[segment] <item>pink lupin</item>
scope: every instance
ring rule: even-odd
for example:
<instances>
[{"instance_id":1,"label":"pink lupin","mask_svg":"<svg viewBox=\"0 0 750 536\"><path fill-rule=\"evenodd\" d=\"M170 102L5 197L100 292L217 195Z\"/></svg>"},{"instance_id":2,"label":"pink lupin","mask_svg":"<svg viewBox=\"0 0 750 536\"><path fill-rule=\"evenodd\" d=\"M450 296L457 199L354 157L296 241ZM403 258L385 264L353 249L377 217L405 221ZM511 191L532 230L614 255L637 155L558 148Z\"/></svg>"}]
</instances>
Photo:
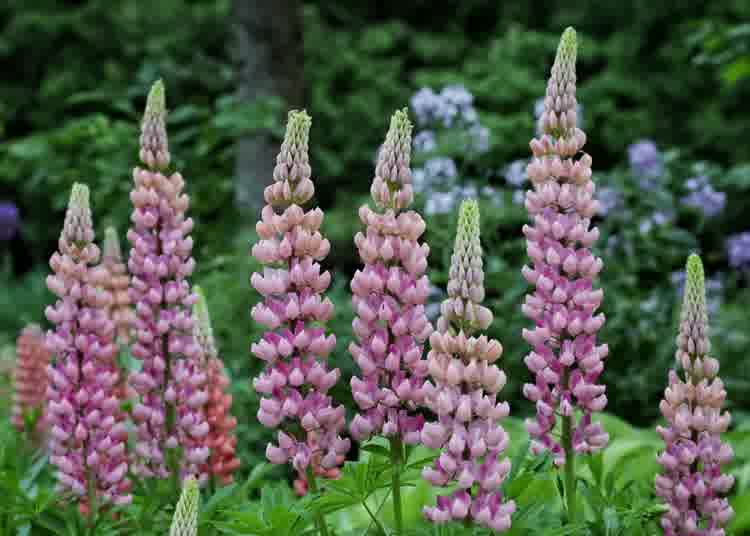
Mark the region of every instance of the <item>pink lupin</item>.
<instances>
[{"instance_id":1,"label":"pink lupin","mask_svg":"<svg viewBox=\"0 0 750 536\"><path fill-rule=\"evenodd\" d=\"M337 340L333 334L327 335L324 326L333 314L333 303L323 295L331 281L330 272L321 272L320 262L327 256L331 244L319 233L324 213L318 208L306 211L303 207L313 197L314 189L308 157L308 140L311 120L305 111L290 111L285 135L274 171L274 182L265 189L266 205L256 226L259 239L252 249L252 255L266 267L252 275L251 284L264 298L252 310L253 320L269 329L251 348L255 356L267 363L265 369L254 381L255 390L263 395L257 416L262 425L279 430L276 443L268 443L266 456L274 464L291 463L300 474L313 477L313 468L323 468L325 476L335 478L350 446L350 441L339 436L345 426L344 406L335 406L328 392L339 379L339 369L329 369L326 360Z\"/></svg>"},{"instance_id":2,"label":"pink lupin","mask_svg":"<svg viewBox=\"0 0 750 536\"><path fill-rule=\"evenodd\" d=\"M355 239L364 267L355 273L351 283L355 318L353 328L356 339L348 349L361 371L361 377L353 377L351 381L352 394L360 409L349 427L353 437L361 441L379 433L399 442L418 444L424 420L417 410L424 402L423 384L427 373L427 363L423 356L423 345L433 329L425 314L425 304L429 290L429 282L426 272L429 247L418 242L425 229L425 223L418 213L408 209L413 199L410 167L411 133L412 127L405 110L399 110L393 115L386 140L380 150L371 192L377 211L364 204L358 212L366 231L357 233Z\"/></svg>"},{"instance_id":3,"label":"pink lupin","mask_svg":"<svg viewBox=\"0 0 750 536\"><path fill-rule=\"evenodd\" d=\"M87 186L74 184L59 243L59 251L52 255L49 263L54 273L47 278L47 286L60 299L45 311L47 319L57 327L48 333L46 343L54 358L48 369L47 405L46 418L48 422L50 461L58 468L58 489L78 503L82 513L88 513L99 504L123 505L131 501L127 451L127 430L118 395L119 374L115 359L117 348L114 342L114 326L107 313L112 296L103 288L92 267L99 259L99 250L93 242L94 236Z\"/></svg>"},{"instance_id":4,"label":"pink lupin","mask_svg":"<svg viewBox=\"0 0 750 536\"><path fill-rule=\"evenodd\" d=\"M599 450L608 444L608 436L599 423L592 423L592 414L606 407L605 386L598 383L608 351L607 344L597 345L596 334L605 321L604 315L596 312L602 301L603 291L594 288L593 281L602 268L602 260L594 256L590 248L600 233L590 222L599 205L593 197L595 187L591 179L591 157L581 151L586 140L585 134L576 124L576 80L575 67L577 48L575 29L568 28L562 36L548 84L540 123L542 135L529 143L534 156L526 169L533 185L526 195L525 205L533 223L523 227L530 264L522 269L523 276L536 289L527 295L522 311L534 324L533 329L523 329L523 337L533 348L524 361L535 376L535 382L524 385L524 395L536 405L536 417L527 421L527 429L532 438L532 452L550 451L557 466L565 466L566 498L569 522L575 522L575 455ZM552 434L561 415L561 436L559 441ZM576 418L575 409L581 410L581 418Z\"/></svg>"},{"instance_id":5,"label":"pink lupin","mask_svg":"<svg viewBox=\"0 0 750 536\"><path fill-rule=\"evenodd\" d=\"M710 355L710 348L703 265L699 256L693 254L687 260L685 292L677 341L676 361L683 374L670 369L669 382L660 409L667 422L667 427L658 426L657 430L665 442L665 448L656 459L664 469L655 479L656 494L667 502L668 509L661 519L665 536L722 536L726 533L724 528L733 516L733 510L724 496L734 484L734 476L722 473L722 467L732 460L732 448L721 441L720 434L726 431L731 419L728 412L720 413L727 394L718 375L719 361Z\"/></svg>"},{"instance_id":6,"label":"pink lupin","mask_svg":"<svg viewBox=\"0 0 750 536\"><path fill-rule=\"evenodd\" d=\"M439 496L437 506L424 508L425 517L440 524L452 520L477 523L499 532L509 530L515 506L514 501L504 501L500 487L510 471L510 461L503 455L510 438L498 421L510 413L507 402L498 402L496 396L506 383L505 373L495 364L502 354L502 347L498 341L477 334L489 327L493 318L491 311L480 304L484 298L484 280L478 206L475 200L462 201L448 284L448 298L443 302L437 330L430 336L431 350L427 357L430 379L425 384L425 405L438 416L438 421L425 424L421 436L423 445L442 451L433 467L426 467L422 475L432 484L439 487L456 486L456 490L449 496Z\"/></svg>"},{"instance_id":7,"label":"pink lupin","mask_svg":"<svg viewBox=\"0 0 750 536\"><path fill-rule=\"evenodd\" d=\"M179 172L164 174L170 160L164 123L165 113L164 85L158 80L150 89L142 125L140 157L146 168L136 167L133 172L134 188L130 195L134 208L131 219L133 225L127 235L131 248L128 265L131 274L130 297L136 312L132 355L143 362L141 370L131 374L130 383L138 395L133 413L137 428L136 452L138 459L135 469L142 476L161 478L195 476L201 483L209 478L204 469L210 452L204 440L209 428L204 409L208 397L204 357L200 346L195 339L191 309L196 299L188 281L196 264L191 256L193 220L186 216L190 198L183 191L185 183Z\"/></svg>"}]
</instances>

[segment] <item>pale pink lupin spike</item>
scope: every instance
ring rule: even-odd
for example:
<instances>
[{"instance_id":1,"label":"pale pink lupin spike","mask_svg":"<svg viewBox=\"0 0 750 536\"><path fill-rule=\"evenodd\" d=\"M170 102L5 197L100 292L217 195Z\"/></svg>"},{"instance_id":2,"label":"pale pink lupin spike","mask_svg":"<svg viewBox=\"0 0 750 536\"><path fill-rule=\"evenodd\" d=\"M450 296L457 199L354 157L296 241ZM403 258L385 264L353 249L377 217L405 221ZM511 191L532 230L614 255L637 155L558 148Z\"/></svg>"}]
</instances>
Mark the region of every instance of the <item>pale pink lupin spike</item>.
<instances>
[{"instance_id":1,"label":"pale pink lupin spike","mask_svg":"<svg viewBox=\"0 0 750 536\"><path fill-rule=\"evenodd\" d=\"M352 377L351 384L353 396L361 411L351 422L350 431L355 440L363 440L378 434L413 444L418 443L425 418L416 410L424 403L423 383L427 374L427 363L423 356L423 345L433 329L425 314L424 306L429 292L429 281L426 272L429 247L418 242L425 229L425 223L416 211L408 210L413 198L409 163L412 126L404 109L394 113L386 140L380 151L371 193L378 212L365 205L359 209L360 219L367 231L357 233L355 240L364 267L355 273L351 283L355 318L353 328L356 339L348 349L361 371L361 377Z\"/></svg>"},{"instance_id":2,"label":"pale pink lupin spike","mask_svg":"<svg viewBox=\"0 0 750 536\"><path fill-rule=\"evenodd\" d=\"M209 430L204 407L208 399L204 354L195 338L191 309L196 299L188 281L196 265L191 255L193 220L186 216L190 198L183 191L185 183L179 172L168 176L157 170L165 167L168 160L166 133L163 128L164 114L164 92L162 83L157 81L149 94L141 140L141 158L151 170L138 167L133 170L134 188L130 195L134 208L131 218L132 226L127 235L131 248L128 265L131 274L130 297L135 309L134 342L131 348L132 355L143 362L141 370L131 374L129 382L139 397L132 412L137 428L135 471L141 476L164 478L179 472L182 478L192 475L202 484L208 477L204 469L210 453L204 439Z\"/></svg>"},{"instance_id":3,"label":"pale pink lupin spike","mask_svg":"<svg viewBox=\"0 0 750 536\"><path fill-rule=\"evenodd\" d=\"M722 536L726 533L724 528L735 513L724 496L734 484L734 476L722 473L722 467L731 461L733 453L729 444L721 441L720 434L726 431L731 419L728 412L720 413L727 394L718 375L719 361L710 355L703 266L699 256L692 254L687 261L685 293L677 342L676 361L683 374L670 369L669 382L660 409L667 422L667 427L658 426L657 430L665 442L665 449L656 459L663 469L655 481L656 494L667 502L668 509L661 521L665 536L697 535Z\"/></svg>"},{"instance_id":4,"label":"pale pink lupin spike","mask_svg":"<svg viewBox=\"0 0 750 536\"><path fill-rule=\"evenodd\" d=\"M264 298L252 310L253 320L269 329L252 347L253 355L267 362L265 369L254 381L255 390L263 395L257 417L266 427L279 429L277 443L268 443L266 456L274 464L291 463L299 473L305 474L310 467L325 469L324 476L336 478L351 442L339 436L345 426L344 406L335 406L328 392L339 379L339 369L329 369L326 360L337 342L334 334L327 335L323 326L333 315L333 303L323 295L330 283L330 273L321 271L320 263L327 255L331 246L319 231L324 215L320 209L306 211L301 207L315 194L308 157L309 116L303 111L291 111L286 132L274 172L274 183L265 189L266 204L256 228L260 239L252 248L253 255L266 267L252 275L251 284Z\"/></svg>"},{"instance_id":5,"label":"pale pink lupin spike","mask_svg":"<svg viewBox=\"0 0 750 536\"><path fill-rule=\"evenodd\" d=\"M604 314L596 312L602 302L603 290L594 288L593 280L603 267L602 260L593 255L591 247L599 235L598 229L590 224L599 204L593 197L595 187L591 179L591 157L581 151L586 137L576 125L575 73L576 33L570 28L563 34L547 88L542 119L542 135L530 144L534 156L527 169L533 188L527 192L525 205L533 223L523 227L531 264L523 267L523 276L536 289L527 295L522 311L535 324L532 330L523 329L523 337L533 348L524 361L535 376L535 383L526 384L523 390L526 397L536 404L536 418L527 420L527 428L532 438L532 452L551 451L557 466L565 463L566 449L552 434L559 415L573 419L570 442L575 453L593 452L607 446L608 436L599 423L592 423L592 414L606 407L605 385L598 383L608 351L607 344L597 345L596 334L605 322ZM582 417L575 423L575 408L581 409Z\"/></svg>"},{"instance_id":6,"label":"pale pink lupin spike","mask_svg":"<svg viewBox=\"0 0 750 536\"><path fill-rule=\"evenodd\" d=\"M427 358L430 376L424 387L426 406L439 417L437 421L425 424L421 434L422 444L442 452L434 465L423 470L424 478L438 487L457 486L453 494L438 497L437 507L424 507L424 515L436 524L451 521L473 522L500 532L510 528L515 505L514 501L504 501L500 488L511 468L509 459L503 455L510 438L498 421L509 414L509 404L497 401L497 395L506 382L505 374L495 363L503 353L499 341L476 335L492 323L492 313L481 305L484 295L484 280L479 223L479 209L476 201L464 201L461 206L448 286L449 297L443 304L437 331L430 336L431 349Z\"/></svg>"},{"instance_id":7,"label":"pale pink lupin spike","mask_svg":"<svg viewBox=\"0 0 750 536\"><path fill-rule=\"evenodd\" d=\"M114 342L114 326L106 311L111 302L111 295L96 282L92 265L99 259L99 250L93 242L94 236L87 186L75 184L59 242L60 251L53 254L49 263L54 273L47 278L47 286L59 298L55 305L47 307L45 312L48 320L57 327L47 335L47 346L54 356L53 363L47 368L49 381L46 393L50 460L57 468L58 489L78 502L82 513L89 513L92 503L121 505L132 501L128 476L127 429L117 390L119 375L116 360L117 348Z\"/></svg>"}]
</instances>

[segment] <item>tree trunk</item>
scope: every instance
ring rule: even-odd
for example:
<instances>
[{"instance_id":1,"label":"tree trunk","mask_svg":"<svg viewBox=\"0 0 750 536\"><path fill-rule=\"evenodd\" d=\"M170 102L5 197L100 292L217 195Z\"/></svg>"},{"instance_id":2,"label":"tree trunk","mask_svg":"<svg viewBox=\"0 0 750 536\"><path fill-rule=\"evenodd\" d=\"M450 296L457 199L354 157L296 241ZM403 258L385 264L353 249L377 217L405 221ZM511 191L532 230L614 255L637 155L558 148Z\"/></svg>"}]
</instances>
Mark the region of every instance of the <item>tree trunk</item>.
<instances>
[{"instance_id":1,"label":"tree trunk","mask_svg":"<svg viewBox=\"0 0 750 536\"><path fill-rule=\"evenodd\" d=\"M302 3L297 0L234 0L233 5L234 50L236 63L239 68L239 82L238 93L241 100L252 102L259 98L270 96L280 96L289 108L300 107L304 101ZM235 179L235 202L239 209L253 216L258 214L263 205L263 188L271 182L278 145L268 134L259 133L238 139Z\"/></svg>"}]
</instances>

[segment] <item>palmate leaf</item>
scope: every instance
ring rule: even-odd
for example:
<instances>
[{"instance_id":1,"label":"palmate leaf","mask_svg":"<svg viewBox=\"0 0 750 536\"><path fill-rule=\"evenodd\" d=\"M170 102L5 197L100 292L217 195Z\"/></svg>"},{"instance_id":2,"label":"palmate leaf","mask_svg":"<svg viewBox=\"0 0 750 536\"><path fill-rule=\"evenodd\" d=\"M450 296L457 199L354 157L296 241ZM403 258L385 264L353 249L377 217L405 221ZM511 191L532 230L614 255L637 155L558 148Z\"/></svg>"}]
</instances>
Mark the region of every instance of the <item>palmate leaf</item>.
<instances>
[{"instance_id":1,"label":"palmate leaf","mask_svg":"<svg viewBox=\"0 0 750 536\"><path fill-rule=\"evenodd\" d=\"M344 467L340 478L326 482L325 493L320 496L313 498L313 507L323 514L327 514L345 508L361 504L366 501L377 491L388 488L391 483L390 462L377 456L369 456L364 460L357 462L347 462Z\"/></svg>"},{"instance_id":2,"label":"palmate leaf","mask_svg":"<svg viewBox=\"0 0 750 536\"><path fill-rule=\"evenodd\" d=\"M296 499L286 484L278 483L262 487L261 501L248 503L246 509L225 512L225 520L214 524L223 534L244 534L262 536L278 536L288 534L298 534L303 535L309 533L306 527L309 523L304 511L300 508L300 504Z\"/></svg>"}]
</instances>

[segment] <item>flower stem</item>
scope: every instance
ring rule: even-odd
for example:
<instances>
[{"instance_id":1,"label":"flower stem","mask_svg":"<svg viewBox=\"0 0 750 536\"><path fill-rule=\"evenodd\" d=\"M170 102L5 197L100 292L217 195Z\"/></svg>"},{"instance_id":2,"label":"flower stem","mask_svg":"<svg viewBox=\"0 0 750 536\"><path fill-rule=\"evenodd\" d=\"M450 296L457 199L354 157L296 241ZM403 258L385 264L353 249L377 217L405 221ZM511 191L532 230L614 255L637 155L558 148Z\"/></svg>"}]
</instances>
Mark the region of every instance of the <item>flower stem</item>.
<instances>
[{"instance_id":1,"label":"flower stem","mask_svg":"<svg viewBox=\"0 0 750 536\"><path fill-rule=\"evenodd\" d=\"M403 462L403 447L401 439L398 435L390 438L390 446L392 466L392 493L393 501L394 523L395 526L394 535L399 536L403 533L403 520L401 498L401 473Z\"/></svg>"},{"instance_id":2,"label":"flower stem","mask_svg":"<svg viewBox=\"0 0 750 536\"><path fill-rule=\"evenodd\" d=\"M567 514L567 520L568 524L574 524L577 518L576 505L576 484L575 461L575 454L572 443L572 426L573 416L562 416L562 444L565 454L564 477L564 490Z\"/></svg>"},{"instance_id":3,"label":"flower stem","mask_svg":"<svg viewBox=\"0 0 750 536\"><path fill-rule=\"evenodd\" d=\"M312 463L307 466L307 478L310 491L315 495L319 492L313 468ZM328 532L324 517L320 512L316 511L314 516L316 525L320 536L328 536Z\"/></svg>"}]
</instances>

